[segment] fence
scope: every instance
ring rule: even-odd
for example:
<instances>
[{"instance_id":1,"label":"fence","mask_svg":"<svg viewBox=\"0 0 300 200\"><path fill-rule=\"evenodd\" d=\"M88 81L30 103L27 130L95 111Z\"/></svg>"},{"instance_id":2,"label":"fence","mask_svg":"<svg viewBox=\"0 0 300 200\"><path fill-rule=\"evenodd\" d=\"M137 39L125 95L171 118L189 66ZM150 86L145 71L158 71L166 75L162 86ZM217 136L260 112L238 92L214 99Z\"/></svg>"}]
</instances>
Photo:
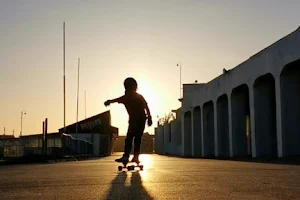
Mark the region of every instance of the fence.
<instances>
[{"instance_id":1,"label":"fence","mask_svg":"<svg viewBox=\"0 0 300 200\"><path fill-rule=\"evenodd\" d=\"M71 135L63 134L64 135L58 134L50 134L47 140L47 149L45 152L43 145L43 135L34 135L26 137L3 140L0 140L0 159L11 158L32 155L43 155L47 154L48 156L55 157L61 157L65 155L79 156L82 155L91 155L93 150L92 144L87 141L73 138ZM63 149L62 149L62 138L64 142Z\"/></svg>"},{"instance_id":2,"label":"fence","mask_svg":"<svg viewBox=\"0 0 300 200\"><path fill-rule=\"evenodd\" d=\"M80 139L74 138L70 135L66 134L63 134L64 148L64 155L78 156L81 155L92 155L93 150L93 146L90 142Z\"/></svg>"},{"instance_id":3,"label":"fence","mask_svg":"<svg viewBox=\"0 0 300 200\"><path fill-rule=\"evenodd\" d=\"M22 154L22 149L20 145L20 142L16 139L11 139L7 140L2 140L1 142L0 149L1 153L0 154L0 158L2 155L2 158L7 157L20 157Z\"/></svg>"}]
</instances>

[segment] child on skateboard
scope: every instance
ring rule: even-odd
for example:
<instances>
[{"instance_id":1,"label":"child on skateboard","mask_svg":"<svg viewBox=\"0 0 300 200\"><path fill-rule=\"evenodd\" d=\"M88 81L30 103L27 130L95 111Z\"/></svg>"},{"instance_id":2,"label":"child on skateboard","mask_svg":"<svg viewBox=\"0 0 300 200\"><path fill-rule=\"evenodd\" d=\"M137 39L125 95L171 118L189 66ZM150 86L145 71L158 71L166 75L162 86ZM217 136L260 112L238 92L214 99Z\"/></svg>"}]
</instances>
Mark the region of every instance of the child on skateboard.
<instances>
[{"instance_id":1,"label":"child on skateboard","mask_svg":"<svg viewBox=\"0 0 300 200\"><path fill-rule=\"evenodd\" d=\"M138 87L136 80L133 78L127 78L124 82L125 91L125 95L115 99L108 100L103 104L108 107L110 104L115 102L124 104L128 113L129 117L129 125L127 135L125 140L124 153L121 158L115 160L116 162L120 162L127 163L129 160L130 153L132 148L132 142L134 139L134 156L131 162L139 163L139 158L141 142L142 137L145 127L146 119L148 126L152 126L152 119L149 108L146 101L143 96L137 93L136 91ZM146 114L145 112L146 109Z\"/></svg>"}]
</instances>

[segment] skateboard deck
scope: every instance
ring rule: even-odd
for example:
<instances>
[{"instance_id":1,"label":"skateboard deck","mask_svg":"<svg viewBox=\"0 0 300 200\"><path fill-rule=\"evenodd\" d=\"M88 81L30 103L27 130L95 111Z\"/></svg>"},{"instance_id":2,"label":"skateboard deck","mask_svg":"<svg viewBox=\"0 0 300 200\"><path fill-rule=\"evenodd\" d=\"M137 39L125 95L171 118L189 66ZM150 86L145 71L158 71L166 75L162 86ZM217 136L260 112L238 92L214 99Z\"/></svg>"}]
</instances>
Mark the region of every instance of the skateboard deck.
<instances>
[{"instance_id":1,"label":"skateboard deck","mask_svg":"<svg viewBox=\"0 0 300 200\"><path fill-rule=\"evenodd\" d=\"M136 167L140 169L141 170L143 170L143 164L142 166L141 162L133 162L127 161L129 162L118 162L123 164L123 166L118 166L118 170L121 171L124 169L127 169L129 171L134 170ZM134 164L130 165L127 164L131 164L129 163L135 163L135 166Z\"/></svg>"}]
</instances>

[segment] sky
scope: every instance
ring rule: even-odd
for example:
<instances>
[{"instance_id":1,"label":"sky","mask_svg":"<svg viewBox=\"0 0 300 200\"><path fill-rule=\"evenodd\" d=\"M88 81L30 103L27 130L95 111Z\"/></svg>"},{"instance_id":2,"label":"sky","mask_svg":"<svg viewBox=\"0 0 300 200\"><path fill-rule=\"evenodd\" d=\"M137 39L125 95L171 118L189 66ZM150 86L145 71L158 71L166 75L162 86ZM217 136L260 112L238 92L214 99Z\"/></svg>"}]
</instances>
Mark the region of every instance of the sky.
<instances>
[{"instance_id":1,"label":"sky","mask_svg":"<svg viewBox=\"0 0 300 200\"><path fill-rule=\"evenodd\" d=\"M124 105L114 104L108 107L103 106L104 101L124 95L123 80L128 77L134 77L139 85L139 91L147 100L153 117L154 125L145 129L153 135L157 119L172 110L181 107L178 99L180 95L180 76L178 62L182 64L182 83L207 82L221 74L223 68L229 69L233 68L257 52L297 29L300 25L300 1L296 0L279 1L275 0L172 0L167 1L149 0L88 0L84 1L74 0L50 0L0 0L0 89L1 93L0 104L0 134L4 132L4 126L7 135L14 132L18 137L21 127L21 110L26 112L23 118L23 135L42 133L42 121L48 117L48 132L55 132L63 126L63 21L66 25L66 125L76 122L77 84L77 76L78 58L80 58L79 121L85 118L84 90L86 93L86 113L88 117L110 110L112 118L112 125L118 127L120 135L126 135L128 118Z\"/></svg>"}]
</instances>

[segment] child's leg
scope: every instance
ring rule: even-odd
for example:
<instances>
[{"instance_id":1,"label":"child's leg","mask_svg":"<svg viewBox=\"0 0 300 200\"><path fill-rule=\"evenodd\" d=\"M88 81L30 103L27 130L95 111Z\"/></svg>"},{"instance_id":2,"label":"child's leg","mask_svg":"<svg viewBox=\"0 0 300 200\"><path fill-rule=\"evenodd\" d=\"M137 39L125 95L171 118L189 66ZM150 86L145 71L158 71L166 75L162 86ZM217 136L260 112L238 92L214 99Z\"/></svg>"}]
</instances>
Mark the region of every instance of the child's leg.
<instances>
[{"instance_id":1,"label":"child's leg","mask_svg":"<svg viewBox=\"0 0 300 200\"><path fill-rule=\"evenodd\" d=\"M131 130L133 130L132 126L133 128L132 124L129 124L127 135L125 141L124 149L124 153L122 157L118 159L114 160L118 162L127 161L129 160L130 153L132 148L132 144L134 135L133 133L135 133Z\"/></svg>"},{"instance_id":2,"label":"child's leg","mask_svg":"<svg viewBox=\"0 0 300 200\"><path fill-rule=\"evenodd\" d=\"M145 126L145 121L143 120L139 121L138 120L136 128L134 133L135 133L134 142L134 156L133 161L138 161L138 158L140 154L140 150L141 144L142 136L144 132Z\"/></svg>"},{"instance_id":3,"label":"child's leg","mask_svg":"<svg viewBox=\"0 0 300 200\"><path fill-rule=\"evenodd\" d=\"M127 135L126 139L125 140L124 153L124 157L129 158L132 147L132 144L134 135L132 133L128 132Z\"/></svg>"},{"instance_id":4,"label":"child's leg","mask_svg":"<svg viewBox=\"0 0 300 200\"><path fill-rule=\"evenodd\" d=\"M138 158L140 153L140 149L141 145L142 135L136 135L134 139L134 158Z\"/></svg>"}]
</instances>

